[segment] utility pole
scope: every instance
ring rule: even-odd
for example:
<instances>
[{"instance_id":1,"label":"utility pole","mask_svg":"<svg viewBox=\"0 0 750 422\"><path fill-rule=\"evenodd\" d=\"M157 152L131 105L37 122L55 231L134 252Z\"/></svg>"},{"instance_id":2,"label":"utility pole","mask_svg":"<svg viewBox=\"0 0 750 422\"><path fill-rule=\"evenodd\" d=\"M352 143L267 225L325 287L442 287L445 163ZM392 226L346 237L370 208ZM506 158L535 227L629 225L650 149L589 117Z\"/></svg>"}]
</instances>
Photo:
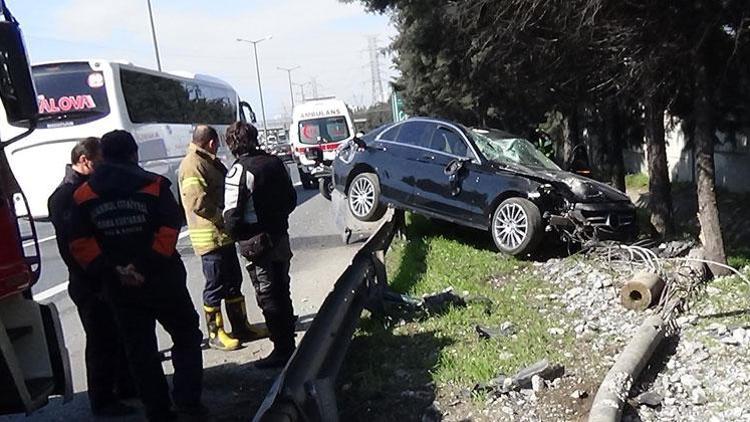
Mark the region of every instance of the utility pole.
<instances>
[{"instance_id":1,"label":"utility pole","mask_svg":"<svg viewBox=\"0 0 750 422\"><path fill-rule=\"evenodd\" d=\"M368 36L368 49L370 57L371 76L372 96L373 105L383 101L383 88L381 74L380 70L379 55L376 36Z\"/></svg>"},{"instance_id":2,"label":"utility pole","mask_svg":"<svg viewBox=\"0 0 750 422\"><path fill-rule=\"evenodd\" d=\"M148 11L149 15L151 31L153 44L154 47L158 71L162 71L160 56L158 47L157 38L154 21L151 3L151 0L147 0Z\"/></svg>"},{"instance_id":3,"label":"utility pole","mask_svg":"<svg viewBox=\"0 0 750 422\"><path fill-rule=\"evenodd\" d=\"M263 121L264 135L264 143L267 139L268 131L263 99L261 79L259 68L258 56L257 51L257 44L263 41L271 39L273 37L270 35L263 38L256 40L248 40L240 38L237 38L237 41L240 42L251 43L253 47L258 84L260 101L261 105L261 109Z\"/></svg>"},{"instance_id":4,"label":"utility pole","mask_svg":"<svg viewBox=\"0 0 750 422\"><path fill-rule=\"evenodd\" d=\"M295 66L290 68L278 67L279 70L286 71L288 75L288 79L289 85L291 103L291 107L294 108L294 97L293 93L292 84L291 73L292 71L300 68L300 66ZM304 97L303 95L303 99L304 101Z\"/></svg>"}]
</instances>

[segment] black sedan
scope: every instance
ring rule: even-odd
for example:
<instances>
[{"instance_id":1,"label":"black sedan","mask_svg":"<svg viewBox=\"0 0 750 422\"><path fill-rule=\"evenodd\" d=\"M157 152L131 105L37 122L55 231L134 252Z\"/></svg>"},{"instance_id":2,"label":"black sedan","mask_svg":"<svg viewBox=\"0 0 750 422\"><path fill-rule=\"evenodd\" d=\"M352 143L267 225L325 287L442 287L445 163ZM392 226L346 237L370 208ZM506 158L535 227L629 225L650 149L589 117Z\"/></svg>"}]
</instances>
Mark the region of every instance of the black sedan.
<instances>
[{"instance_id":1,"label":"black sedan","mask_svg":"<svg viewBox=\"0 0 750 422\"><path fill-rule=\"evenodd\" d=\"M605 184L562 170L526 140L499 130L470 128L444 120L428 118L412 118L402 122L383 126L342 146L333 165L335 188L346 195L350 212L358 219L365 221L377 220L382 216L387 205L455 223L489 231L496 245L502 252L513 255L523 255L533 252L547 232L554 233L568 241L580 242L595 238L621 239L632 238L636 233L635 208L625 194Z\"/></svg>"}]
</instances>

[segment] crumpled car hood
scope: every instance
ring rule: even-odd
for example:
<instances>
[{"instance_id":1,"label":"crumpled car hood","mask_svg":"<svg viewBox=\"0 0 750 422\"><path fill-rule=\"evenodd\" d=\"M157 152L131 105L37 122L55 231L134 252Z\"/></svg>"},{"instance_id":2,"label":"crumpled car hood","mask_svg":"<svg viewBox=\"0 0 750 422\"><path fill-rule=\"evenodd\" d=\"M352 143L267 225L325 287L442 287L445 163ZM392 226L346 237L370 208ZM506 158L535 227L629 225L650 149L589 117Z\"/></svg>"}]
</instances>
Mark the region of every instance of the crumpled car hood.
<instances>
[{"instance_id":1,"label":"crumpled car hood","mask_svg":"<svg viewBox=\"0 0 750 422\"><path fill-rule=\"evenodd\" d=\"M572 173L560 170L556 171L552 170L538 170L534 172L548 180L565 184L576 197L582 202L613 202L630 201L626 194L604 183Z\"/></svg>"},{"instance_id":2,"label":"crumpled car hood","mask_svg":"<svg viewBox=\"0 0 750 422\"><path fill-rule=\"evenodd\" d=\"M579 202L630 202L630 199L622 192L608 185L576 174L561 170L553 170L533 168L520 165L506 166L496 163L491 163L492 167L498 169L509 170L530 177L539 181L549 183L554 186L559 185L564 185L575 198Z\"/></svg>"}]
</instances>

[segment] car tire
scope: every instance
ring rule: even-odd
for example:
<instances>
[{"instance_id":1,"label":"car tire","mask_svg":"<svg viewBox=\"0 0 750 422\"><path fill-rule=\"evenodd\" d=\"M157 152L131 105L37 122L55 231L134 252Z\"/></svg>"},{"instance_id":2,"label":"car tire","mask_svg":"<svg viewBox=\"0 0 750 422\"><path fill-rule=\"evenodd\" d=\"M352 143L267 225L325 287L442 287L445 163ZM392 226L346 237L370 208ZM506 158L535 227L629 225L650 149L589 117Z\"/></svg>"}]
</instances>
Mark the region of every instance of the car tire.
<instances>
[{"instance_id":1,"label":"car tire","mask_svg":"<svg viewBox=\"0 0 750 422\"><path fill-rule=\"evenodd\" d=\"M378 177L372 173L360 173L353 178L349 186L347 193L347 201L351 214L358 220L368 222L379 220L384 214L386 209L380 198L380 187Z\"/></svg>"},{"instance_id":2,"label":"car tire","mask_svg":"<svg viewBox=\"0 0 750 422\"><path fill-rule=\"evenodd\" d=\"M505 200L495 209L490 226L490 233L497 248L503 253L514 256L521 256L533 253L544 235L543 225L539 208L532 202L523 198L514 197Z\"/></svg>"},{"instance_id":3,"label":"car tire","mask_svg":"<svg viewBox=\"0 0 750 422\"><path fill-rule=\"evenodd\" d=\"M334 189L333 182L331 177L322 177L318 179L319 187L320 194L326 199L330 201L333 189Z\"/></svg>"}]
</instances>

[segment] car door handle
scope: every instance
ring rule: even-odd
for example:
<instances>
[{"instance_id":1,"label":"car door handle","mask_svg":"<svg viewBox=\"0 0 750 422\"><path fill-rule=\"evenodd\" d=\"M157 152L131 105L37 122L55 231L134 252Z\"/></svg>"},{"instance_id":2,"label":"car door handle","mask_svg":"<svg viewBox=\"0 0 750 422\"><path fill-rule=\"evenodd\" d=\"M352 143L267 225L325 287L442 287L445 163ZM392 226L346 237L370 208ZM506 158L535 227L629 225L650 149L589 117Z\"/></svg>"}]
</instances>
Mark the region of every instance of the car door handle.
<instances>
[{"instance_id":1,"label":"car door handle","mask_svg":"<svg viewBox=\"0 0 750 422\"><path fill-rule=\"evenodd\" d=\"M419 160L422 161L433 161L437 158L433 155L427 154L423 155L422 155Z\"/></svg>"}]
</instances>

